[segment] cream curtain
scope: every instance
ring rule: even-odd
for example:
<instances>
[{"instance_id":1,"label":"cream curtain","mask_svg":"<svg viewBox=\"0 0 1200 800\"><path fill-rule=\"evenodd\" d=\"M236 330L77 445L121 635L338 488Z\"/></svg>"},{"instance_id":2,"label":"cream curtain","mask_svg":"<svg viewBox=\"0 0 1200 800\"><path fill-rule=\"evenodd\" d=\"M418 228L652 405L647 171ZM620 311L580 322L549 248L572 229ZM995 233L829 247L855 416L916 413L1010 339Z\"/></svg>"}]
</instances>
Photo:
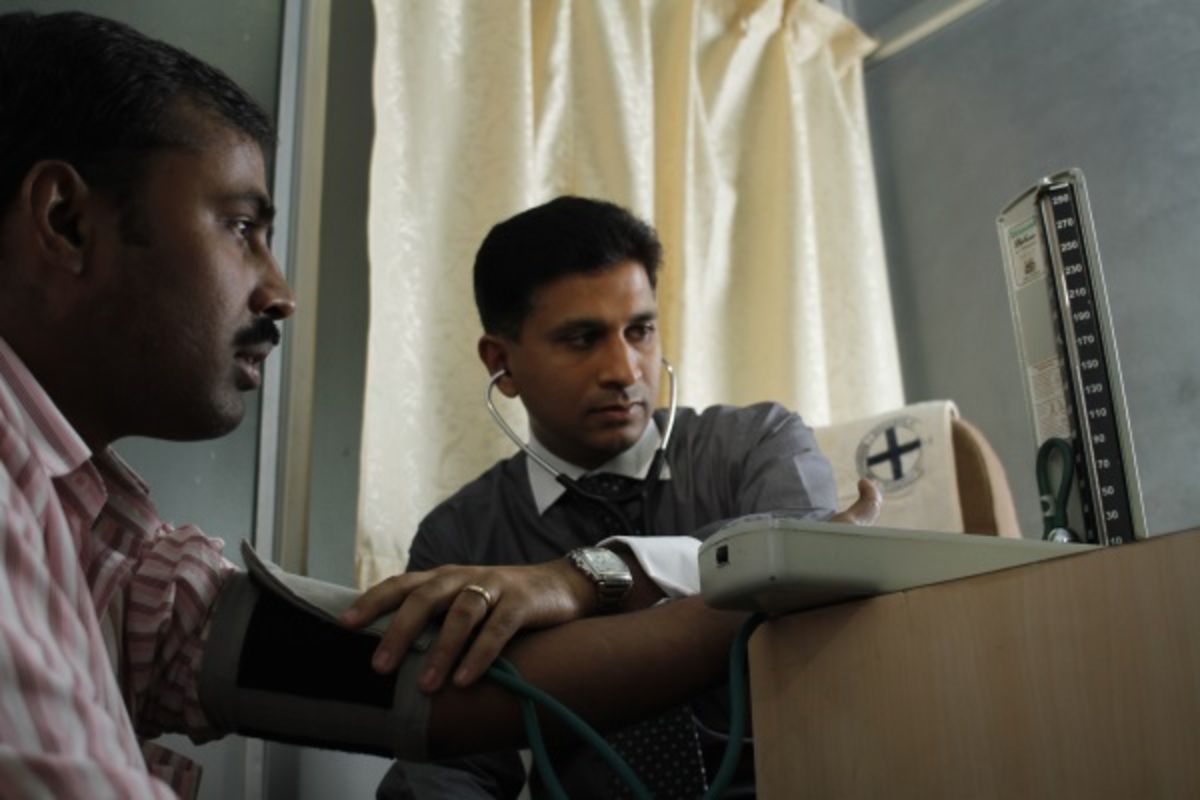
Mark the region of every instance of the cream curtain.
<instances>
[{"instance_id":1,"label":"cream curtain","mask_svg":"<svg viewBox=\"0 0 1200 800\"><path fill-rule=\"evenodd\" d=\"M658 294L666 352L678 369L681 402L695 406L777 399L816 425L877 413L903 404L862 90L862 60L873 44L847 20L815 0L436 0L377 0L376 115L370 211L371 309L357 572L364 586L402 569L416 524L431 507L515 448L496 430L483 406L484 371L474 352L480 330L472 299L471 267L475 250L492 223L562 193L602 197L625 205L657 226L667 252ZM508 403L504 411L521 427L521 407Z\"/></svg>"}]
</instances>

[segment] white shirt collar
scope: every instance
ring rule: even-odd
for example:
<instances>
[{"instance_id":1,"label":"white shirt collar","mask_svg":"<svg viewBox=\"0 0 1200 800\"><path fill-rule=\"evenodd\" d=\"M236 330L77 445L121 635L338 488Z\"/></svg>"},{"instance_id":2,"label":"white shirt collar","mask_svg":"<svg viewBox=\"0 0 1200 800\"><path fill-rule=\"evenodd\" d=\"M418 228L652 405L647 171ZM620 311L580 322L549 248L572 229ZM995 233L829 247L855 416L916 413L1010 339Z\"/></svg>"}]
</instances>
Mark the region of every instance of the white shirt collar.
<instances>
[{"instance_id":1,"label":"white shirt collar","mask_svg":"<svg viewBox=\"0 0 1200 800\"><path fill-rule=\"evenodd\" d=\"M590 471L562 459L555 455L531 434L528 444L529 449L544 459L562 473L574 480L586 474L608 473L642 480L647 476L655 453L661 442L661 434L656 423L652 420L636 443L596 469ZM527 474L538 514L542 514L561 497L566 490L551 473L526 455ZM670 467L664 462L659 478L665 480L670 478Z\"/></svg>"}]
</instances>

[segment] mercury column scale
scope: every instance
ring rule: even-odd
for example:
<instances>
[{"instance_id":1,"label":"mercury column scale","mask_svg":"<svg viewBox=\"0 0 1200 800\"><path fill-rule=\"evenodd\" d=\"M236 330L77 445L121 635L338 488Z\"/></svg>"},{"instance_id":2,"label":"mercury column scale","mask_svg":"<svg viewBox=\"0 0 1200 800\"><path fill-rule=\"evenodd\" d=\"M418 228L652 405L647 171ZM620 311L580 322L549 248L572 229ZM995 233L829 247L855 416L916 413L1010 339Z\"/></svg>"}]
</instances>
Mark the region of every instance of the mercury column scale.
<instances>
[{"instance_id":1,"label":"mercury column scale","mask_svg":"<svg viewBox=\"0 0 1200 800\"><path fill-rule=\"evenodd\" d=\"M1004 208L997 221L1025 387L1030 401L1035 438L1040 484L1047 480L1047 451L1064 442L1069 444L1074 464L1061 464L1057 479L1069 481L1070 496L1061 512L1069 529L1082 541L1112 546L1146 536L1135 455L1126 408L1114 335L1083 174L1073 168L1043 179ZM1051 519L1056 498L1042 486L1043 513Z\"/></svg>"}]
</instances>

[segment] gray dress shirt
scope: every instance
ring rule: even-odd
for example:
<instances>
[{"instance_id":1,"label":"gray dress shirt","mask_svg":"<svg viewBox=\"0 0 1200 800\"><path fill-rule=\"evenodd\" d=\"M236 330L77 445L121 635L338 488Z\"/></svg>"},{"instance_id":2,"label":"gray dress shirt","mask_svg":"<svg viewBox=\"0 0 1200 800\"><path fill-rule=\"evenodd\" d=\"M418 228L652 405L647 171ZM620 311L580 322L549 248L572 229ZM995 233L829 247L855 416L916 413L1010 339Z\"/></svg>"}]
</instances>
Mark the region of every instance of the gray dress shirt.
<instances>
[{"instance_id":1,"label":"gray dress shirt","mask_svg":"<svg viewBox=\"0 0 1200 800\"><path fill-rule=\"evenodd\" d=\"M715 406L700 412L680 407L666 455L670 477L659 482L651 501L651 535L702 535L722 521L764 511L786 511L805 516L829 516L835 509L837 494L830 465L820 452L811 429L799 417L774 402L741 407ZM521 453L498 463L433 510L422 520L410 552L409 570L424 570L444 564L502 564L535 563L551 560L576 547L591 545L618 532L601 529L594 512L564 496L539 515L530 486L526 456ZM397 763L377 791L380 800L444 798L516 798L526 779L518 754L507 752L427 764ZM587 797L590 790L607 784L594 771L608 769L589 753L581 752L578 758L567 759L559 773L572 797ZM666 411L655 412L655 421L661 431L666 425ZM720 741L712 742L714 757L719 759ZM531 785L535 798L540 793L537 780Z\"/></svg>"}]
</instances>

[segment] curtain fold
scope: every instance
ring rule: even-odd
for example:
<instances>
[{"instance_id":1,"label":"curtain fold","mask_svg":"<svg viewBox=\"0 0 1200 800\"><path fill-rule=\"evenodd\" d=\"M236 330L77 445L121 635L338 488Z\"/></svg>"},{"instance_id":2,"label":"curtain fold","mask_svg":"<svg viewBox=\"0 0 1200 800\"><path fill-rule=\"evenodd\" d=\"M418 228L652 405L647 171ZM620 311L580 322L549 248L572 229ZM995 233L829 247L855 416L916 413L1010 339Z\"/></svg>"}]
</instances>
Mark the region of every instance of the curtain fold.
<instances>
[{"instance_id":1,"label":"curtain fold","mask_svg":"<svg viewBox=\"0 0 1200 800\"><path fill-rule=\"evenodd\" d=\"M658 290L665 351L678 368L681 402L695 406L774 399L798 410L813 425L870 415L903 403L862 88L862 60L873 44L847 20L814 0L541 0L405 2L378 0L375 76L376 134L372 161L370 218L371 308L357 560L363 586L401 570L417 523L435 504L514 449L490 421L482 401L486 377L474 351L480 331L470 284L474 251L493 223L564 192L599 197L623 204L658 227L666 252ZM523 409L505 401L505 414L524 431Z\"/></svg>"}]
</instances>

